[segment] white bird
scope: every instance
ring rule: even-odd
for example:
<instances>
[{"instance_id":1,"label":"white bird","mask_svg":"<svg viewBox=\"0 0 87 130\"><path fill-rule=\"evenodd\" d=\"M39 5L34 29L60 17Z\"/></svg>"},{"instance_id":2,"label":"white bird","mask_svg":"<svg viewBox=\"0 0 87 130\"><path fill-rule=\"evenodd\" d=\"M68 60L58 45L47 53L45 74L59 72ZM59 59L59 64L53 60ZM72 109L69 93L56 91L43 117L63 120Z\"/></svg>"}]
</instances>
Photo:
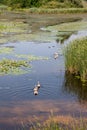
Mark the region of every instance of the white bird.
<instances>
[{"instance_id":1,"label":"white bird","mask_svg":"<svg viewBox=\"0 0 87 130\"><path fill-rule=\"evenodd\" d=\"M56 51L54 54L54 58L57 59L58 57L58 53Z\"/></svg>"},{"instance_id":2,"label":"white bird","mask_svg":"<svg viewBox=\"0 0 87 130\"><path fill-rule=\"evenodd\" d=\"M34 90L33 88L34 94L34 95L38 95L38 88L35 84Z\"/></svg>"},{"instance_id":3,"label":"white bird","mask_svg":"<svg viewBox=\"0 0 87 130\"><path fill-rule=\"evenodd\" d=\"M38 86L35 85L34 89L32 90L37 91L38 91Z\"/></svg>"},{"instance_id":4,"label":"white bird","mask_svg":"<svg viewBox=\"0 0 87 130\"><path fill-rule=\"evenodd\" d=\"M40 88L41 86L41 85L39 81L38 80L37 87Z\"/></svg>"},{"instance_id":5,"label":"white bird","mask_svg":"<svg viewBox=\"0 0 87 130\"><path fill-rule=\"evenodd\" d=\"M36 89L34 92L34 95L38 95L38 91Z\"/></svg>"}]
</instances>

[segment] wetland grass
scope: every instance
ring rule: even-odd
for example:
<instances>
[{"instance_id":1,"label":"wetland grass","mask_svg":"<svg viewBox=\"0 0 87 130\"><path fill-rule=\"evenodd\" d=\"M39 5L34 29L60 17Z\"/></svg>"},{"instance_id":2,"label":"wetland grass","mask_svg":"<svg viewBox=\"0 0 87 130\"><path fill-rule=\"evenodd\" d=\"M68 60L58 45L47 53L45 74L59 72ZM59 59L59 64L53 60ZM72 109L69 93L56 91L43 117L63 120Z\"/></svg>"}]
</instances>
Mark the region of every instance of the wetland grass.
<instances>
[{"instance_id":1,"label":"wetland grass","mask_svg":"<svg viewBox=\"0 0 87 130\"><path fill-rule=\"evenodd\" d=\"M65 52L65 64L67 72L69 72L74 75L81 79L81 81L86 82L87 82L87 37L79 39L73 41L66 47Z\"/></svg>"},{"instance_id":2,"label":"wetland grass","mask_svg":"<svg viewBox=\"0 0 87 130\"><path fill-rule=\"evenodd\" d=\"M83 117L76 118L69 115L70 116L53 116L55 115L51 116L51 114L48 119L48 120L45 121L41 123L39 121L35 121L37 122L33 124L33 122L31 127L30 130L86 130L87 128L87 124L86 126L87 121L86 118L81 118Z\"/></svg>"}]
</instances>

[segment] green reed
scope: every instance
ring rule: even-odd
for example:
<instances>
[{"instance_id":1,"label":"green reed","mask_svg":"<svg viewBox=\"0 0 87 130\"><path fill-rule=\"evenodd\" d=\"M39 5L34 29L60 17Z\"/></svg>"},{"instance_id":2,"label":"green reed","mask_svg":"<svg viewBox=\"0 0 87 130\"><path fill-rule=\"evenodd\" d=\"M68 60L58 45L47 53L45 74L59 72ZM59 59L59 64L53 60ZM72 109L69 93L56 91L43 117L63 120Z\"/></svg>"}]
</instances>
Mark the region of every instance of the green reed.
<instances>
[{"instance_id":1,"label":"green reed","mask_svg":"<svg viewBox=\"0 0 87 130\"><path fill-rule=\"evenodd\" d=\"M87 81L87 37L80 39L78 39L73 41L66 47L65 52L65 64L67 72L71 72L70 73L75 75L79 77L82 81Z\"/></svg>"}]
</instances>

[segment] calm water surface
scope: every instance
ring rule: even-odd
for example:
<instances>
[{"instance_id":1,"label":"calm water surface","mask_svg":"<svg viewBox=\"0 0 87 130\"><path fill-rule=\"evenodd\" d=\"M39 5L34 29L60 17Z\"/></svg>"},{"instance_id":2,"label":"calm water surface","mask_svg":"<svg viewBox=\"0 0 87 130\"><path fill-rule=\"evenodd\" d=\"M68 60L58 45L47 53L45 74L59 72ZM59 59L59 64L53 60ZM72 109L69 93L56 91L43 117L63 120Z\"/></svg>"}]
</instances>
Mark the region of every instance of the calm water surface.
<instances>
[{"instance_id":1,"label":"calm water surface","mask_svg":"<svg viewBox=\"0 0 87 130\"><path fill-rule=\"evenodd\" d=\"M73 115L73 114L77 117L81 115L84 117L87 117L87 88L86 86L82 87L81 82L72 77L65 74L64 58L62 54L63 47L69 42L73 39L80 37L83 35L87 35L87 31L81 31L76 34L71 35L69 39L64 41L64 44L57 43L56 41L52 42L24 42L20 42L10 43L2 45L0 46L10 47L14 47L14 53L5 55L6 54L1 54L0 57L14 58L14 54L32 54L38 56L44 56L50 58L47 60L43 60L35 61L31 62L32 67L31 71L26 74L18 75L10 75L0 76L0 128L6 129L7 130L9 127L9 130L14 128L14 124L16 129L23 121L25 123L29 121L34 120L34 116L39 116L42 120L46 118L50 113L51 109L53 111L55 115L69 115L69 114ZM38 80L41 84L41 87L39 91L39 93L36 97L33 93L33 89ZM59 58L55 60L53 56L53 55L56 52L60 53L59 54Z\"/></svg>"}]
</instances>

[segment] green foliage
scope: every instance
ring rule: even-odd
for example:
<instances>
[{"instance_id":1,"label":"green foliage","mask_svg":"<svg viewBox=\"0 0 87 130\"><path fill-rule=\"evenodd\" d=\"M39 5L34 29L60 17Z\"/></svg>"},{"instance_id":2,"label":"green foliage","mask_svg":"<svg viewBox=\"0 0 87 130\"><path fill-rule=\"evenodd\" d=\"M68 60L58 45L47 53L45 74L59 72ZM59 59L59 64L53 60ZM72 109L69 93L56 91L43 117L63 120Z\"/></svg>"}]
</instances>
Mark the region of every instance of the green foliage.
<instances>
[{"instance_id":1,"label":"green foliage","mask_svg":"<svg viewBox=\"0 0 87 130\"><path fill-rule=\"evenodd\" d=\"M32 126L31 124L30 130L86 130L87 129L86 120L83 119L85 118L79 117L81 118L77 118L71 117L68 122L67 118L66 119L67 121L64 123L63 121L64 117L63 115L61 121L56 120L58 119L58 115L57 117L53 115L50 115L48 119L49 120L47 120L42 123L43 122L38 121L38 118L35 123L34 121L34 125L32 122Z\"/></svg>"},{"instance_id":2,"label":"green foliage","mask_svg":"<svg viewBox=\"0 0 87 130\"><path fill-rule=\"evenodd\" d=\"M12 52L13 50L13 48L5 47L1 47L0 50L0 54L4 53L8 54Z\"/></svg>"},{"instance_id":3,"label":"green foliage","mask_svg":"<svg viewBox=\"0 0 87 130\"><path fill-rule=\"evenodd\" d=\"M34 7L40 7L43 6L41 7L45 6L49 8L58 8L65 7L63 8L68 7L82 7L82 3L81 0L1 0L1 4L2 3L6 4L14 9L15 8L24 8L31 7L29 8Z\"/></svg>"},{"instance_id":4,"label":"green foliage","mask_svg":"<svg viewBox=\"0 0 87 130\"><path fill-rule=\"evenodd\" d=\"M7 28L3 25L0 25L0 32L5 29Z\"/></svg>"},{"instance_id":5,"label":"green foliage","mask_svg":"<svg viewBox=\"0 0 87 130\"><path fill-rule=\"evenodd\" d=\"M21 60L21 62L19 59L19 61L7 59L4 59L0 61L0 72L1 76L3 74L16 74L23 73L24 72L22 68L21 70L21 67L32 67L29 65L28 64L26 61Z\"/></svg>"},{"instance_id":6,"label":"green foliage","mask_svg":"<svg viewBox=\"0 0 87 130\"><path fill-rule=\"evenodd\" d=\"M87 81L87 37L85 38L76 40L69 44L65 50L65 64L67 71L71 73L72 74L77 75L75 76L80 76L81 80L83 81Z\"/></svg>"},{"instance_id":7,"label":"green foliage","mask_svg":"<svg viewBox=\"0 0 87 130\"><path fill-rule=\"evenodd\" d=\"M71 13L87 13L87 8L50 8L52 9L48 8L46 7L48 6L43 5L45 6L43 6L40 8L35 8L35 7L27 9L18 9L18 11L24 11L29 13L33 13L44 14L56 14L61 13L65 14L69 13L73 14ZM44 7L46 8L41 8Z\"/></svg>"}]
</instances>

